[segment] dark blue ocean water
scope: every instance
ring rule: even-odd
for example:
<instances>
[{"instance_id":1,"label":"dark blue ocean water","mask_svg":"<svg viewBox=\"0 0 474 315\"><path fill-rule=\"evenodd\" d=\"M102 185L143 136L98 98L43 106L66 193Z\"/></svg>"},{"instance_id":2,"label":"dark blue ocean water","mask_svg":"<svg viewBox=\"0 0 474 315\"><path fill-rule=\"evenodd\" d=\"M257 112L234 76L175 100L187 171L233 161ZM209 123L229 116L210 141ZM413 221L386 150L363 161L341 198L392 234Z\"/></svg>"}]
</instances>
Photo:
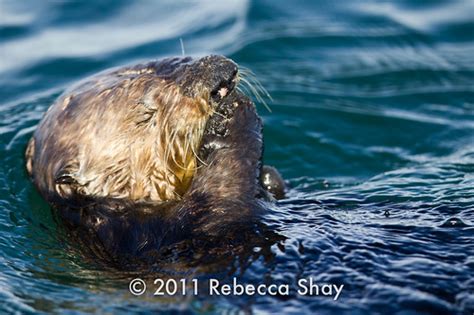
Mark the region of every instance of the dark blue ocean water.
<instances>
[{"instance_id":1,"label":"dark blue ocean water","mask_svg":"<svg viewBox=\"0 0 474 315\"><path fill-rule=\"evenodd\" d=\"M421 1L105 1L4 1L0 2L0 313L94 313L127 314L131 312L237 313L350 314L474 314L474 1ZM182 298L153 296L151 291L137 298L128 292L128 281L137 275L102 268L85 259L52 217L49 207L38 195L25 175L23 153L27 142L43 113L59 94L76 81L109 67L181 53L180 37L187 55L222 53L253 71L273 97L271 114L258 104L265 126L265 162L277 167L289 184L288 198L271 207L261 223L285 240L253 249L253 254L235 258L238 263L234 269L222 264L226 280L235 276L243 283L288 283L293 293L288 296L245 296L213 297L204 294ZM345 284L337 302L328 297L295 295L296 280L308 277L319 283ZM215 277L218 272L201 264L188 271L172 263L166 271L142 277L171 277L184 274L200 277Z\"/></svg>"}]
</instances>

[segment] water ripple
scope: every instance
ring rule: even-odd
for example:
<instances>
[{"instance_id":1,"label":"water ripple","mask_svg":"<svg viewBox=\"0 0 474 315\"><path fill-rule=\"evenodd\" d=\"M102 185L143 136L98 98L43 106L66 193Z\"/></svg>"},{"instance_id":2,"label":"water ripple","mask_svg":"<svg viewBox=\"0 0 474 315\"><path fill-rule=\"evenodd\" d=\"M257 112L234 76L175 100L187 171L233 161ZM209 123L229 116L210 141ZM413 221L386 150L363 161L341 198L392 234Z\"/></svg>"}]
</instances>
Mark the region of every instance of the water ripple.
<instances>
[{"instance_id":1,"label":"water ripple","mask_svg":"<svg viewBox=\"0 0 474 315\"><path fill-rule=\"evenodd\" d=\"M471 249L474 229L474 76L473 3L469 1L332 1L251 1L151 2L103 1L95 3L19 1L0 1L0 246L0 310L9 313L119 313L172 311L198 313L208 312L355 314L471 314L474 309L474 253ZM262 219L262 232L249 240L242 252L205 264L185 248L172 257L167 257L147 276L168 278L177 276L222 277L236 276L244 283L287 283L296 290L296 279L311 277L318 282L345 284L340 300L295 295L288 296L163 298L133 297L127 291L127 282L138 274L120 272L87 259L70 239L27 179L23 166L23 152L30 135L46 109L62 91L77 80L108 67L170 55L181 55L180 37L188 55L223 53L254 71L274 99L272 114L260 110L265 126L265 163L277 166L289 184L287 198L272 205Z\"/></svg>"}]
</instances>

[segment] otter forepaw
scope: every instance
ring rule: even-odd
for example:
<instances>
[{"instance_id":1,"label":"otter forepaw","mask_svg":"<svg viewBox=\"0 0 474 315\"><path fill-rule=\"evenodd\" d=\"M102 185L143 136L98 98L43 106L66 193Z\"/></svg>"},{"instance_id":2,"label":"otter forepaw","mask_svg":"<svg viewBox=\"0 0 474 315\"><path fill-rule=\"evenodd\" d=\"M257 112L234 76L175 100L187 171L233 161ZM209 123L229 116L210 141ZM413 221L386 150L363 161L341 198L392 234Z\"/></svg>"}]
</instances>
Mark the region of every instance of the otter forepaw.
<instances>
[{"instance_id":1,"label":"otter forepaw","mask_svg":"<svg viewBox=\"0 0 474 315\"><path fill-rule=\"evenodd\" d=\"M284 181L282 177L276 168L272 167L273 166L264 165L261 170L260 181L263 188L272 195L275 199L279 200L285 198L285 185Z\"/></svg>"}]
</instances>

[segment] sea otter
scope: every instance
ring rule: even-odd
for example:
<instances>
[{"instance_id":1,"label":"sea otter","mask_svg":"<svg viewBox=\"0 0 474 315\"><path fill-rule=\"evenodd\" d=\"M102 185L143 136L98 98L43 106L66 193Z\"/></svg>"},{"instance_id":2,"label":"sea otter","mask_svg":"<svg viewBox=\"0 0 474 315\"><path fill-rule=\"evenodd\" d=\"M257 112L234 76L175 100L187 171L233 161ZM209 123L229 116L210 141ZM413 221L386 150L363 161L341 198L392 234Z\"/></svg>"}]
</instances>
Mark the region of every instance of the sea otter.
<instances>
[{"instance_id":1,"label":"sea otter","mask_svg":"<svg viewBox=\"0 0 474 315\"><path fill-rule=\"evenodd\" d=\"M222 56L212 55L197 59L188 57L172 58L110 70L88 78L60 96L44 115L26 149L26 168L39 192L51 205L61 220L88 249L101 256L116 258L147 256L178 240L191 237L224 239L231 230L253 221L263 209L262 200L285 195L283 181L274 167L262 167L262 123L251 100L239 88L240 70L234 62Z\"/></svg>"}]
</instances>

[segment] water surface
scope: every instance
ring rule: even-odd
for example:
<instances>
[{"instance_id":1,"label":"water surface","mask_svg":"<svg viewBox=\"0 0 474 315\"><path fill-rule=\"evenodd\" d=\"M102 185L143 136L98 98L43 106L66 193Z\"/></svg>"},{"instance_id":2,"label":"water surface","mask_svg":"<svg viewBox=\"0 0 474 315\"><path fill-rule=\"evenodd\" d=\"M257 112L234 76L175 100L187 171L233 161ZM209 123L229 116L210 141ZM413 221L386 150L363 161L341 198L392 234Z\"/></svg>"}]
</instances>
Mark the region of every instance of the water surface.
<instances>
[{"instance_id":1,"label":"water surface","mask_svg":"<svg viewBox=\"0 0 474 315\"><path fill-rule=\"evenodd\" d=\"M155 311L209 313L247 312L313 314L472 314L474 307L474 28L473 1L291 1L182 1L103 1L96 4L72 1L5 1L0 1L0 309L5 312L38 313L122 313ZM219 273L202 265L190 270L171 264L155 276L195 275L230 279L233 275L245 283L289 283L294 290L297 279L312 277L316 282L345 284L338 302L322 296L256 296L161 298L146 294L138 298L128 293L128 282L133 275L103 268L87 260L67 241L67 237L25 175L23 153L27 142L43 113L59 94L79 79L113 66L181 54L180 37L187 55L224 54L253 71L272 96L272 114L257 104L265 125L265 163L276 166L290 185L287 198L272 206L262 223L281 238L252 249L254 255L243 255Z\"/></svg>"}]
</instances>

